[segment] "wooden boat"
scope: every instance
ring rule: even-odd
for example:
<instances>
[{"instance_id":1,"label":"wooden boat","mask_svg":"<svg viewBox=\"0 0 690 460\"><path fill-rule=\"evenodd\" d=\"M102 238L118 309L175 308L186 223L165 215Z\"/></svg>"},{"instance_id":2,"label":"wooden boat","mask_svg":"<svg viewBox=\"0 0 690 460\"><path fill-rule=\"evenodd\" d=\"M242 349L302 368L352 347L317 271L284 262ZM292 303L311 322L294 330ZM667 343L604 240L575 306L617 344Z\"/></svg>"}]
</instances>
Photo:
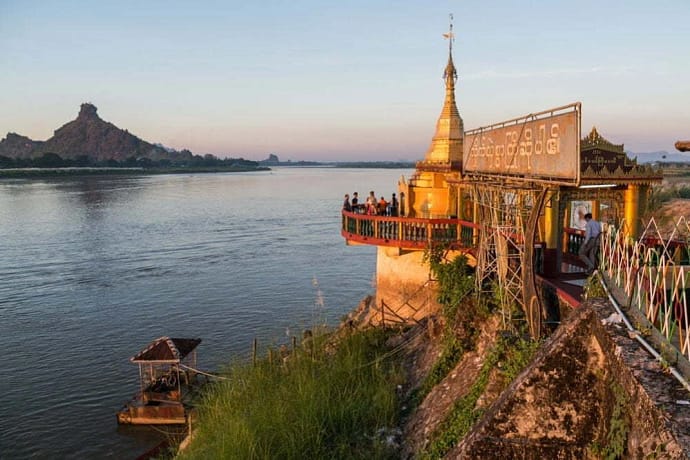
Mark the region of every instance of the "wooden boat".
<instances>
[{"instance_id":1,"label":"wooden boat","mask_svg":"<svg viewBox=\"0 0 690 460\"><path fill-rule=\"evenodd\" d=\"M192 370L196 367L196 348L202 340L198 338L172 338L165 336L155 340L146 348L131 358L131 362L139 365L140 391L117 412L117 421L121 424L185 424L190 415L189 400L199 385L197 373Z\"/></svg>"}]
</instances>

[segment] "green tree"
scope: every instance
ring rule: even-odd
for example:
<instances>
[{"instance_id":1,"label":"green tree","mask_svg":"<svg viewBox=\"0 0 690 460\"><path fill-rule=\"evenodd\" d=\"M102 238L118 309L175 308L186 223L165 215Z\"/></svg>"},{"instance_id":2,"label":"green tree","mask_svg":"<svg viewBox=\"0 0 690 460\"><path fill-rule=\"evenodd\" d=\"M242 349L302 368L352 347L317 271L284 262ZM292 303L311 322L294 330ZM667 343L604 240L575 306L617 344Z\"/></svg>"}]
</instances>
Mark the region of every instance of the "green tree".
<instances>
[{"instance_id":1,"label":"green tree","mask_svg":"<svg viewBox=\"0 0 690 460\"><path fill-rule=\"evenodd\" d=\"M49 152L44 154L40 157L35 159L34 162L35 166L42 168L53 168L60 167L64 166L64 160L56 153Z\"/></svg>"}]
</instances>

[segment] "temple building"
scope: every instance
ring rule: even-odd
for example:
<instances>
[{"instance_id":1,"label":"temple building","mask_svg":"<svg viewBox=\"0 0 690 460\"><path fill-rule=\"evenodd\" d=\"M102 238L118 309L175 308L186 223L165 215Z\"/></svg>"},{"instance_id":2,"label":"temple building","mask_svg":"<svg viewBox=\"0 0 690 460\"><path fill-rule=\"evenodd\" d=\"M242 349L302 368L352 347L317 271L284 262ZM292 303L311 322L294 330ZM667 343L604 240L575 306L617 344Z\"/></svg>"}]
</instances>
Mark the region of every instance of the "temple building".
<instances>
[{"instance_id":1,"label":"temple building","mask_svg":"<svg viewBox=\"0 0 690 460\"><path fill-rule=\"evenodd\" d=\"M566 106L578 122L567 127L574 134L567 154L578 158L572 164L573 181L530 176L518 167L507 174L485 174L468 171L469 145L455 97L457 73L452 56L452 25L449 55L444 72L445 98L430 147L410 178L402 177L398 183L400 210L399 216L373 216L343 210L342 235L348 244L377 245L376 296L369 320L374 323L403 323L418 320L437 310L435 282L425 255L433 244L443 244L447 249L447 258L452 259L458 254L466 254L469 265L478 265L486 254L496 254L497 249L486 249L486 241L493 245L494 235L507 234L515 247L518 260L512 263L519 273L526 260L534 264L533 271L541 281L558 278L562 273L584 271L577 257L577 250L583 239L584 215L590 213L604 224L625 228L632 238L638 235L651 185L662 182L662 172L628 158L622 145L614 144L603 138L594 127L586 137L580 139L580 103ZM536 145L533 139L531 145L516 142L512 152L517 158ZM521 137L525 126L536 117L505 121L520 128ZM547 139L557 149L561 140L556 128L556 138ZM537 192L541 193L543 205L537 206ZM534 231L527 231L528 219L533 225ZM559 110L544 111L545 118ZM528 234L534 242L534 248L524 243L530 241ZM535 216L530 221L529 214L535 208ZM561 137L566 132L561 125Z\"/></svg>"}]
</instances>

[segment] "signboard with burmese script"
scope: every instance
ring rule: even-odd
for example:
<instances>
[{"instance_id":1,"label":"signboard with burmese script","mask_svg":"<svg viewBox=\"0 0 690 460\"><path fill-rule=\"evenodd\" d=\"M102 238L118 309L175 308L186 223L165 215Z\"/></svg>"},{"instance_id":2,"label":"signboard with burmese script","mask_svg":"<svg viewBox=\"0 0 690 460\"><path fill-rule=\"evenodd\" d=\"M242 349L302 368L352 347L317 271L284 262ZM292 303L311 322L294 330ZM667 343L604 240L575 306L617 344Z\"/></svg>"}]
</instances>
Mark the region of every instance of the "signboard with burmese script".
<instances>
[{"instance_id":1,"label":"signboard with burmese script","mask_svg":"<svg viewBox=\"0 0 690 460\"><path fill-rule=\"evenodd\" d=\"M574 103L569 105L533 114L465 132L464 143L463 168L465 173L505 177L517 177L521 179L578 186L580 177L580 157L581 103Z\"/></svg>"}]
</instances>

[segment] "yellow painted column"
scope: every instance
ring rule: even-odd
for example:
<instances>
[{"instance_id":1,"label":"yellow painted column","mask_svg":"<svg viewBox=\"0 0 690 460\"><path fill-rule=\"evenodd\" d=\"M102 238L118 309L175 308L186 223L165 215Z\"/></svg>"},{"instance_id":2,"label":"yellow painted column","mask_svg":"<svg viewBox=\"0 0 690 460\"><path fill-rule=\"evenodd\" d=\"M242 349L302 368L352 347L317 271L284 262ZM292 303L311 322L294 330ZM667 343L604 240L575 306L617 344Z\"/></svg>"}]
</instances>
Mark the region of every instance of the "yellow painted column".
<instances>
[{"instance_id":1,"label":"yellow painted column","mask_svg":"<svg viewBox=\"0 0 690 460\"><path fill-rule=\"evenodd\" d=\"M592 203L592 216L595 220L599 221L601 212L600 211L600 201L598 200L593 200Z\"/></svg>"},{"instance_id":2,"label":"yellow painted column","mask_svg":"<svg viewBox=\"0 0 690 460\"><path fill-rule=\"evenodd\" d=\"M545 239L547 246L547 248L552 249L556 248L558 244L559 232L559 222L558 218L559 210L559 203L557 197L557 193L551 193L550 197L544 210L544 223Z\"/></svg>"},{"instance_id":3,"label":"yellow painted column","mask_svg":"<svg viewBox=\"0 0 690 460\"><path fill-rule=\"evenodd\" d=\"M458 219L463 220L465 219L464 212L464 203L463 188L461 187L457 187L456 189L457 197L456 206L457 206L456 210L456 214Z\"/></svg>"},{"instance_id":4,"label":"yellow painted column","mask_svg":"<svg viewBox=\"0 0 690 460\"><path fill-rule=\"evenodd\" d=\"M637 185L629 185L625 191L624 200L624 214L627 231L627 235L636 239L639 235L640 227L639 223L640 187Z\"/></svg>"},{"instance_id":5,"label":"yellow painted column","mask_svg":"<svg viewBox=\"0 0 690 460\"><path fill-rule=\"evenodd\" d=\"M559 195L556 190L555 192L551 192L544 208L544 237L546 246L544 249L543 269L546 276L555 276L560 272L561 256L560 251L561 246L559 239L561 236L560 232L559 209L560 205L559 200Z\"/></svg>"}]
</instances>

